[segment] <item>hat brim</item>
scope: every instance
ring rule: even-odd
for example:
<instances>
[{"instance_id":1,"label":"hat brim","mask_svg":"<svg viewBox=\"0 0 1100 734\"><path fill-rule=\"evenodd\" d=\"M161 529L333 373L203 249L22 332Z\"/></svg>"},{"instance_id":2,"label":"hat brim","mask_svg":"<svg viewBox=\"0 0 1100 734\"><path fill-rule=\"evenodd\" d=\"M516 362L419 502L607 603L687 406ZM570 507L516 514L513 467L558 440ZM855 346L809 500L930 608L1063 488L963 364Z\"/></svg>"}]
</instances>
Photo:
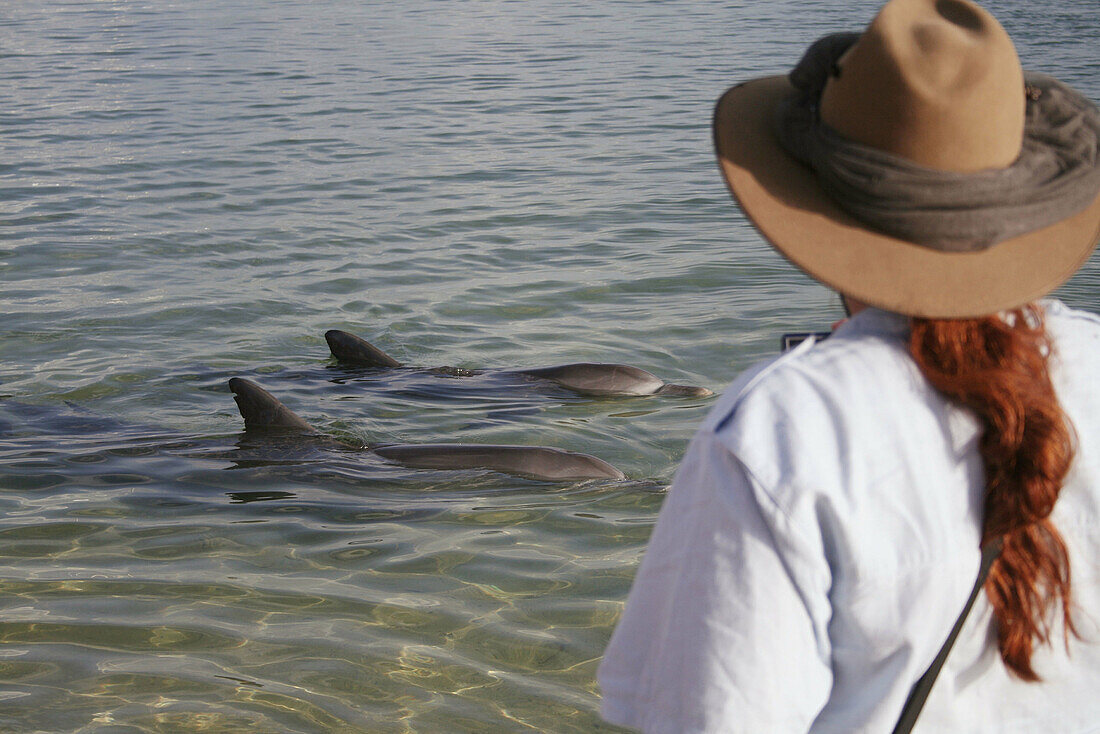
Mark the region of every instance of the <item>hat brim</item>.
<instances>
[{"instance_id":1,"label":"hat brim","mask_svg":"<svg viewBox=\"0 0 1100 734\"><path fill-rule=\"evenodd\" d=\"M871 230L840 208L820 187L812 170L792 158L780 146L772 128L776 105L793 91L785 75L755 80L729 89L718 101L714 119L714 141L722 173L736 201L763 236L791 262L822 283L869 305L908 315L935 318L964 318L985 315L1024 304L1047 294L1070 277L1087 260L1100 235L1100 194L1083 211L1058 223L997 244L979 252L951 253L938 251Z\"/></svg>"}]
</instances>

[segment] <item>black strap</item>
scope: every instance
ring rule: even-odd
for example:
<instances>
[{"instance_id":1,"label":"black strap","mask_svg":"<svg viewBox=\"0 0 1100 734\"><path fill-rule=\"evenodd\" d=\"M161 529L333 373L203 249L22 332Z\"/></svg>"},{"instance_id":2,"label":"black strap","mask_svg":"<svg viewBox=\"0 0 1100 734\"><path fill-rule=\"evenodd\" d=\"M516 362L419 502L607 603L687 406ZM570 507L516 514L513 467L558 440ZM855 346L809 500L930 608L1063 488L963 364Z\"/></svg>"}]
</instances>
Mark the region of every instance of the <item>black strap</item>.
<instances>
[{"instance_id":1,"label":"black strap","mask_svg":"<svg viewBox=\"0 0 1100 734\"><path fill-rule=\"evenodd\" d=\"M1001 542L999 538L983 547L981 566L977 579L969 598L957 621L936 657L927 670L913 686L892 734L908 734L913 728L938 675L968 615L988 576L991 566L1001 552Z\"/></svg>"}]
</instances>

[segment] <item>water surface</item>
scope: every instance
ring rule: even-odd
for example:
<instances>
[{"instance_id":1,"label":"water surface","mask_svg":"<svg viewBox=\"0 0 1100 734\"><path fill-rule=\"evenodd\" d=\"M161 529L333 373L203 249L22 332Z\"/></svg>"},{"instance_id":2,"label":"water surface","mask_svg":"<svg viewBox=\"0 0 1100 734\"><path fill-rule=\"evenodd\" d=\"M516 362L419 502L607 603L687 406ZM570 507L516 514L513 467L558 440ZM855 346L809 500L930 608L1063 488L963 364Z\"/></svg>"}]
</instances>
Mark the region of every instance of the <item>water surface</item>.
<instances>
[{"instance_id":1,"label":"water surface","mask_svg":"<svg viewBox=\"0 0 1100 734\"><path fill-rule=\"evenodd\" d=\"M732 82L787 70L814 37L866 24L877 2L410 1L400 2L13 2L0 13L0 66L7 92L0 128L0 731L600 732L595 669L684 446L713 401L676 398L593 399L553 389L446 378L413 370L392 374L337 369L321 335L332 327L360 333L411 366L503 367L579 361L627 361L674 381L723 388L742 367L774 352L783 331L825 328L840 315L835 298L769 251L730 204L709 149L712 101ZM540 444L597 454L628 473L624 482L546 483L483 472L429 472L401 469L356 452L245 437L225 380L238 375L256 379L321 429L354 443L452 441ZM1051 7L1001 0L989 4L1017 40L1026 67L1054 73L1100 99L1095 1L1067 0ZM1100 311L1095 260L1059 292L1069 304Z\"/></svg>"}]
</instances>

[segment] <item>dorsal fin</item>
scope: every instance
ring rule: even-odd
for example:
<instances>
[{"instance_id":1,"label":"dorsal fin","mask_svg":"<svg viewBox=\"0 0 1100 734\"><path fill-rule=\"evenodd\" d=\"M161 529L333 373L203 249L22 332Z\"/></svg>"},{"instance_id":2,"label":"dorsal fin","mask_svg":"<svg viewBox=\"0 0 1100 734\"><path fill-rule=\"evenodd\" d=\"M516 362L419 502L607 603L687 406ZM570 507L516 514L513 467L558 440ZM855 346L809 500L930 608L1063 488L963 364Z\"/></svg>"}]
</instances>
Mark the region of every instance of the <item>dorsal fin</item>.
<instances>
[{"instance_id":1,"label":"dorsal fin","mask_svg":"<svg viewBox=\"0 0 1100 734\"><path fill-rule=\"evenodd\" d=\"M365 340L351 333L335 329L325 332L325 338L334 357L345 363L368 366L395 368L402 366L398 361Z\"/></svg>"},{"instance_id":2,"label":"dorsal fin","mask_svg":"<svg viewBox=\"0 0 1100 734\"><path fill-rule=\"evenodd\" d=\"M248 429L265 428L295 429L300 431L314 433L315 429L283 404L275 397L254 382L243 378L231 378L228 384Z\"/></svg>"}]
</instances>

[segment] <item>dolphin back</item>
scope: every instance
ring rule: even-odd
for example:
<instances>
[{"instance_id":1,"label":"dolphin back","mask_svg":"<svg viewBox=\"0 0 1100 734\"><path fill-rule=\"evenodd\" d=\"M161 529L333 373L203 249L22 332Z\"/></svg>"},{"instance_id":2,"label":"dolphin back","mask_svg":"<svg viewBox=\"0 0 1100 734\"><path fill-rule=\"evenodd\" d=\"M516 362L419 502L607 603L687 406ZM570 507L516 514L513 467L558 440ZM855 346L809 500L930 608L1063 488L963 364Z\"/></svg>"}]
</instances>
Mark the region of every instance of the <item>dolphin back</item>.
<instances>
[{"instance_id":1,"label":"dolphin back","mask_svg":"<svg viewBox=\"0 0 1100 734\"><path fill-rule=\"evenodd\" d=\"M434 469L484 469L546 480L619 479L626 478L623 473L608 463L590 455L545 447L466 444L411 444L373 447L373 452L382 457L411 468Z\"/></svg>"},{"instance_id":2,"label":"dolphin back","mask_svg":"<svg viewBox=\"0 0 1100 734\"><path fill-rule=\"evenodd\" d=\"M691 397L708 397L714 395L713 391L707 388L699 386L674 384L666 383L657 392L658 394L665 395Z\"/></svg>"},{"instance_id":3,"label":"dolphin back","mask_svg":"<svg viewBox=\"0 0 1100 734\"><path fill-rule=\"evenodd\" d=\"M602 363L572 363L546 367L520 369L515 372L555 382L565 388L581 394L597 396L609 396L613 395L632 396L652 395L657 392L665 385L664 381L647 371L630 365Z\"/></svg>"}]
</instances>

